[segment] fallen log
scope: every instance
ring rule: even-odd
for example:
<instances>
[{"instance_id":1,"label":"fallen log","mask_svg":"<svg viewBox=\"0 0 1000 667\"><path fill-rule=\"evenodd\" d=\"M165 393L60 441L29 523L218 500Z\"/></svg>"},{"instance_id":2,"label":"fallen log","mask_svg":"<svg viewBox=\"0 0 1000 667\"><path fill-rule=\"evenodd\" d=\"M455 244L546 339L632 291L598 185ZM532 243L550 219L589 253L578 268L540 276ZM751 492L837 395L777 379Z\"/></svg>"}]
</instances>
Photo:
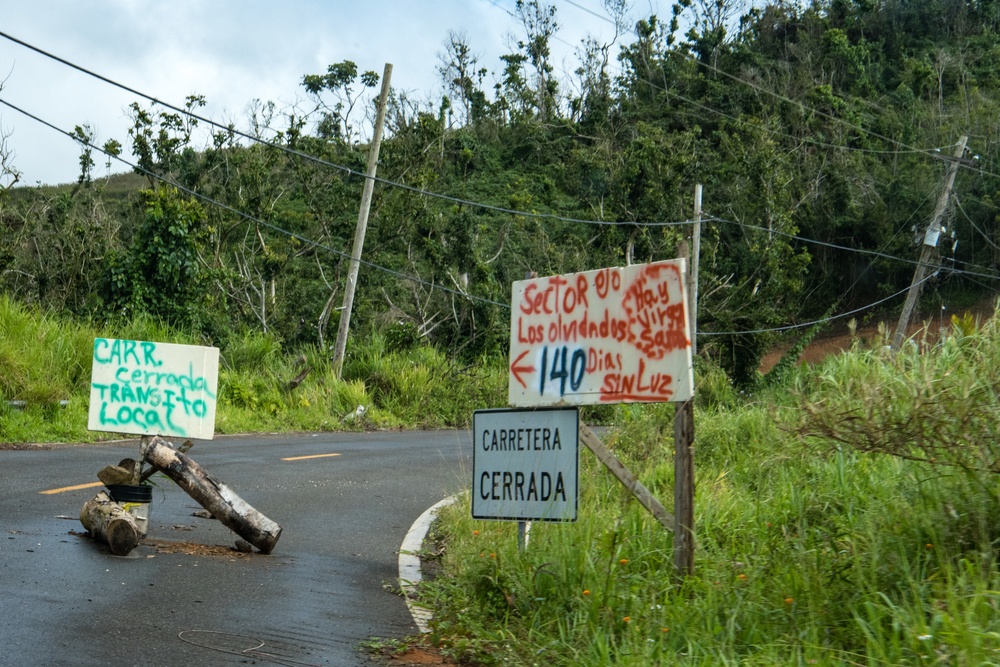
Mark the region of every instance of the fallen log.
<instances>
[{"instance_id":1,"label":"fallen log","mask_svg":"<svg viewBox=\"0 0 1000 667\"><path fill-rule=\"evenodd\" d=\"M140 541L142 534L133 517L112 500L107 492L102 491L83 505L80 514L80 521L93 537L108 544L113 554L121 556L128 554Z\"/></svg>"},{"instance_id":2,"label":"fallen log","mask_svg":"<svg viewBox=\"0 0 1000 667\"><path fill-rule=\"evenodd\" d=\"M143 458L152 466L165 474L222 523L265 554L271 552L281 533L281 527L248 504L226 485L212 476L194 461L168 444L158 436L143 439L141 450Z\"/></svg>"},{"instance_id":3,"label":"fallen log","mask_svg":"<svg viewBox=\"0 0 1000 667\"><path fill-rule=\"evenodd\" d=\"M140 484L144 483L150 477L158 471L157 467L152 467L141 473L138 482ZM177 448L177 451L181 453L185 453L193 447L193 442L190 440L186 440L181 446Z\"/></svg>"}]
</instances>

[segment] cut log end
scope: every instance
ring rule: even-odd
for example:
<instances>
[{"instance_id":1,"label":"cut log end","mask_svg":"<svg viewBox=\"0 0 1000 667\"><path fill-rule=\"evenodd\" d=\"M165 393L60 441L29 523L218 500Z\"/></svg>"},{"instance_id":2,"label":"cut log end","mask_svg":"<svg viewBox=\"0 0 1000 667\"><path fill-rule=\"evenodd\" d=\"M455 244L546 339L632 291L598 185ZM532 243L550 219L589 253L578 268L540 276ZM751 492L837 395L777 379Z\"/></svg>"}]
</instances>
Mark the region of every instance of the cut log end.
<instances>
[{"instance_id":1,"label":"cut log end","mask_svg":"<svg viewBox=\"0 0 1000 667\"><path fill-rule=\"evenodd\" d=\"M118 555L126 555L134 549L138 544L141 538L135 523L120 519L111 522L106 529L106 534L107 542L113 554Z\"/></svg>"},{"instance_id":2,"label":"cut log end","mask_svg":"<svg viewBox=\"0 0 1000 667\"><path fill-rule=\"evenodd\" d=\"M121 556L126 555L137 546L142 537L142 533L131 515L126 512L121 506L114 502L106 492L101 492L85 503L81 509L80 516L80 521L95 539L107 543L113 554Z\"/></svg>"}]
</instances>

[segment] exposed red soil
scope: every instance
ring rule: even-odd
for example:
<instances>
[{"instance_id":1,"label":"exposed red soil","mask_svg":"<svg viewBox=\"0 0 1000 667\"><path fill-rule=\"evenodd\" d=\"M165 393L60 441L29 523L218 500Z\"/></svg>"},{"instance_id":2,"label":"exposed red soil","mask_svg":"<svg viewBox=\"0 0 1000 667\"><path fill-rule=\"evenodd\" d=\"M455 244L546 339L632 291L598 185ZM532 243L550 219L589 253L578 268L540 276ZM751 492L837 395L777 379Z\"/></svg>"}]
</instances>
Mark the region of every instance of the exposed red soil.
<instances>
[{"instance_id":1,"label":"exposed red soil","mask_svg":"<svg viewBox=\"0 0 1000 667\"><path fill-rule=\"evenodd\" d=\"M798 361L810 364L818 363L832 354L838 354L850 348L852 341L857 339L868 345L879 338L879 322L867 324L862 328L857 329L853 337L845 322L837 326L833 331L819 335L806 347ZM908 329L908 336L922 338L926 327L926 341L933 342L951 329L950 316L924 314L921 319L914 317ZM993 316L995 304L994 300L988 300L969 308L962 309L957 313L960 317L969 312L981 323ZM761 373L766 373L778 363L793 344L789 343L777 347L763 357L759 369ZM883 319L883 328L891 335L897 323L897 319Z\"/></svg>"},{"instance_id":2,"label":"exposed red soil","mask_svg":"<svg viewBox=\"0 0 1000 667\"><path fill-rule=\"evenodd\" d=\"M386 664L395 667L415 667L438 666L455 666L455 663L443 657L436 649L421 647L412 647L404 653L396 656L392 656L388 659Z\"/></svg>"}]
</instances>

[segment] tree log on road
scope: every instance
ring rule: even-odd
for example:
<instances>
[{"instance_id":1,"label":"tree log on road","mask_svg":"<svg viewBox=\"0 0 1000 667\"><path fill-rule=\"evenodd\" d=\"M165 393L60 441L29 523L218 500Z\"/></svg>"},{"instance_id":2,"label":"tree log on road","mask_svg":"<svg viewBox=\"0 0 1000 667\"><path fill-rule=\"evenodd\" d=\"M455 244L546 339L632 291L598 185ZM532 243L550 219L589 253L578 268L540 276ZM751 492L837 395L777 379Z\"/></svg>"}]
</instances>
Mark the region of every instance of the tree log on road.
<instances>
[{"instance_id":1,"label":"tree log on road","mask_svg":"<svg viewBox=\"0 0 1000 667\"><path fill-rule=\"evenodd\" d=\"M226 485L212 476L186 455L174 449L158 436L143 440L141 451L144 459L172 479L186 492L221 522L265 554L271 552L281 533L281 527L248 504Z\"/></svg>"},{"instance_id":2,"label":"tree log on road","mask_svg":"<svg viewBox=\"0 0 1000 667\"><path fill-rule=\"evenodd\" d=\"M128 554L139 543L142 534L135 521L120 505L112 501L108 493L103 491L83 505L80 514L80 520L83 525L95 538L107 543L113 554L121 556Z\"/></svg>"}]
</instances>

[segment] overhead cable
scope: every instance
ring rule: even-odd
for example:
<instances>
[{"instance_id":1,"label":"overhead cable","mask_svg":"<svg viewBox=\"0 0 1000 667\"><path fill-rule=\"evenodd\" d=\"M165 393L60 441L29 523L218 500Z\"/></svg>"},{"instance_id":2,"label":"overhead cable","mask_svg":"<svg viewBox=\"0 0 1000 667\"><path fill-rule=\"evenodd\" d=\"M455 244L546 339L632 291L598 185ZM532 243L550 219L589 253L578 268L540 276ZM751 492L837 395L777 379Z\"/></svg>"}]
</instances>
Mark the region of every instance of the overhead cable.
<instances>
[{"instance_id":1,"label":"overhead cable","mask_svg":"<svg viewBox=\"0 0 1000 667\"><path fill-rule=\"evenodd\" d=\"M734 225L767 233L781 236L814 245L865 255L869 255L888 260L896 261L915 265L921 263L915 259L909 259L887 254L879 251L854 248L837 244L804 237L784 231L771 229L754 224L738 222L711 215L704 215L702 221L715 221ZM938 270L943 269L953 273L968 275L995 280L1000 279L1000 275L983 273L939 265L929 265L929 268Z\"/></svg>"},{"instance_id":2,"label":"overhead cable","mask_svg":"<svg viewBox=\"0 0 1000 667\"><path fill-rule=\"evenodd\" d=\"M727 336L774 333L809 327L852 316L858 313L866 311L893 299L907 292L912 287L909 286L889 296L867 305L848 312L803 323L778 327L734 332L710 332L698 331L697 336ZM920 285L936 276L936 272L927 276L916 284Z\"/></svg>"},{"instance_id":3,"label":"overhead cable","mask_svg":"<svg viewBox=\"0 0 1000 667\"><path fill-rule=\"evenodd\" d=\"M234 207L192 190L106 151L102 147L81 140L78 136L68 132L29 112L1 98L1 104L71 139L76 142L116 160L138 172L171 186L199 200L234 214L242 218L298 240L312 247L322 249L351 260L350 254L295 233L246 213ZM909 287L894 294L862 307L842 314L804 323L766 329L724 332L714 332L698 331L697 335L704 336L743 335L778 332L808 327L825 322L843 318L871 309L906 292ZM496 306L509 310L510 304L494 301L435 284L418 277L400 272L363 259L357 259L360 263L393 276L420 284L471 300ZM720 218L708 217L704 221L713 220L723 222L732 222ZM935 272L926 277L923 282L927 281L938 274Z\"/></svg>"},{"instance_id":4,"label":"overhead cable","mask_svg":"<svg viewBox=\"0 0 1000 667\"><path fill-rule=\"evenodd\" d=\"M224 125L186 109L164 101L90 70L10 35L0 30L0 36L53 60L120 89L215 128L231 133L242 138L339 171L351 176L365 179L369 178L384 185L405 190L417 194L453 203L510 215L563 222L578 223L600 226L666 226L691 224L690 220L663 222L606 221L572 218L549 213L543 213L513 209L464 199L457 197L425 190L417 187L376 176L369 176L344 165L339 164L248 134L229 125Z\"/></svg>"},{"instance_id":5,"label":"overhead cable","mask_svg":"<svg viewBox=\"0 0 1000 667\"><path fill-rule=\"evenodd\" d=\"M116 160L138 172L171 186L186 194L219 208L234 214L244 219L300 241L311 247L319 248L351 260L351 254L326 245L253 216L225 203L204 195L153 172L132 163L89 142L82 141L80 138L1 98L0 104L12 109L68 137L76 142ZM400 272L360 258L355 260L364 265L399 278L428 286L468 299L502 307L509 309L509 304L497 302L432 283L421 278Z\"/></svg>"}]
</instances>

